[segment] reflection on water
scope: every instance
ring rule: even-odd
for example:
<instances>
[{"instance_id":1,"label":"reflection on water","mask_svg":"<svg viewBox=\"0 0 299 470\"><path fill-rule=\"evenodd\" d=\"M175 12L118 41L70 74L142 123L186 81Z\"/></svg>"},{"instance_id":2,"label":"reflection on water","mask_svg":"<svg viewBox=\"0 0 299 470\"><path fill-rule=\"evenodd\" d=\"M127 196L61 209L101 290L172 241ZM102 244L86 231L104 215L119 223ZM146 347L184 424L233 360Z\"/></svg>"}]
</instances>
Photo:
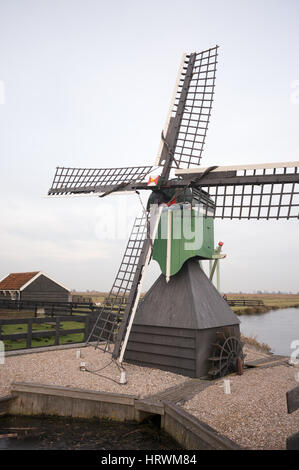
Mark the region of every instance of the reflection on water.
<instances>
[{"instance_id":1,"label":"reflection on water","mask_svg":"<svg viewBox=\"0 0 299 470\"><path fill-rule=\"evenodd\" d=\"M255 336L259 342L265 343L269 345L273 353L288 356L294 351L291 346L292 341L299 340L299 308L286 308L288 309L274 310L263 314L251 315L243 315L239 317L241 323L240 327L241 333L247 336Z\"/></svg>"},{"instance_id":2,"label":"reflection on water","mask_svg":"<svg viewBox=\"0 0 299 470\"><path fill-rule=\"evenodd\" d=\"M77 419L58 417L7 416L0 419L0 449L13 450L124 450L180 450L181 448L171 437L151 422L143 423L129 422L125 423L94 419Z\"/></svg>"}]
</instances>

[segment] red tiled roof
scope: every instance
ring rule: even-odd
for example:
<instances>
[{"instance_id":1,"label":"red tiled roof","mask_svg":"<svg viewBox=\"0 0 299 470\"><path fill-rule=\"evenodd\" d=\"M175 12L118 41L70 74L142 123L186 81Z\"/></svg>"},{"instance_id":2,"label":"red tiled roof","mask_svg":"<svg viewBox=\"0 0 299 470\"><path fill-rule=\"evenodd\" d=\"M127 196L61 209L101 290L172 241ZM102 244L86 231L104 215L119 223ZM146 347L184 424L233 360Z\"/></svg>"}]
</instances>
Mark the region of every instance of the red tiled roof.
<instances>
[{"instance_id":1,"label":"red tiled roof","mask_svg":"<svg viewBox=\"0 0 299 470\"><path fill-rule=\"evenodd\" d=\"M14 273L9 274L9 275L0 282L0 290L18 290L35 276L40 272L38 271L36 272Z\"/></svg>"}]
</instances>

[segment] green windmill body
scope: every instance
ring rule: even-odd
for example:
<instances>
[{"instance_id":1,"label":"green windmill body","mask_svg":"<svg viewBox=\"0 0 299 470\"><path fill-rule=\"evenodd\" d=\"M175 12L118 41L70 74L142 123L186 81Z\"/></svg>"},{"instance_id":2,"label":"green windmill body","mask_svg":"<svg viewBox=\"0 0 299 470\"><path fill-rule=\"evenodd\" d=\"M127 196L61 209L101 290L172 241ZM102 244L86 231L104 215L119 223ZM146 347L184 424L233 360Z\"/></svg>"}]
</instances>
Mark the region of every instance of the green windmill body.
<instances>
[{"instance_id":1,"label":"green windmill body","mask_svg":"<svg viewBox=\"0 0 299 470\"><path fill-rule=\"evenodd\" d=\"M202 259L212 259L214 250L214 222L212 217L204 217L200 210L192 208L184 208L184 206L175 204L171 209L167 208L162 213L156 238L155 237L153 252L153 259L158 262L162 272L167 278L177 273L188 259L195 257Z\"/></svg>"},{"instance_id":2,"label":"green windmill body","mask_svg":"<svg viewBox=\"0 0 299 470\"><path fill-rule=\"evenodd\" d=\"M162 272L168 280L173 275L177 273L188 259L196 257L203 260L213 258L214 248L214 229L213 206L211 202L211 214L207 217L206 206L206 201L199 201L194 207L194 195L190 188L176 196L175 191L173 190L164 191L163 195L165 203L161 216L156 236L154 242L152 258L157 261ZM156 197L156 193L152 192L148 202L148 210Z\"/></svg>"}]
</instances>

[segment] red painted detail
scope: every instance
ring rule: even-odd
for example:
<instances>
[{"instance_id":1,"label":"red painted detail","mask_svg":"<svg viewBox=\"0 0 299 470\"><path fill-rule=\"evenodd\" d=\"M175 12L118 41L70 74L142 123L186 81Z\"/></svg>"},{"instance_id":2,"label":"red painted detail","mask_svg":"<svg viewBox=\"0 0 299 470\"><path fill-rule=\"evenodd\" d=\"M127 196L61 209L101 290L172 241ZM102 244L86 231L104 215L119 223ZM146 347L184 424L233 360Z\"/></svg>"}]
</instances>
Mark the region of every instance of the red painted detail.
<instances>
[{"instance_id":1,"label":"red painted detail","mask_svg":"<svg viewBox=\"0 0 299 470\"><path fill-rule=\"evenodd\" d=\"M175 198L171 200L171 201L167 203L167 206L172 206L170 205L176 204L176 196Z\"/></svg>"}]
</instances>

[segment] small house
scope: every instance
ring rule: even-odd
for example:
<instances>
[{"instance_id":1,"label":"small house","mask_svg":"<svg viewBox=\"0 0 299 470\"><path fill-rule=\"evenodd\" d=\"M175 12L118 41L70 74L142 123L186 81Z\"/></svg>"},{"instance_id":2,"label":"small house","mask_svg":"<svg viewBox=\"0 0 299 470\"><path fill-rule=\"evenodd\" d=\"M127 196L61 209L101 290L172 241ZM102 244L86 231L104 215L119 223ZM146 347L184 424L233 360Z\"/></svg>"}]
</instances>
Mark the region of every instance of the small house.
<instances>
[{"instance_id":1,"label":"small house","mask_svg":"<svg viewBox=\"0 0 299 470\"><path fill-rule=\"evenodd\" d=\"M67 302L71 301L71 297L70 290L59 282L40 271L31 272L13 273L8 275L0 281L0 299L27 301L60 302Z\"/></svg>"}]
</instances>

